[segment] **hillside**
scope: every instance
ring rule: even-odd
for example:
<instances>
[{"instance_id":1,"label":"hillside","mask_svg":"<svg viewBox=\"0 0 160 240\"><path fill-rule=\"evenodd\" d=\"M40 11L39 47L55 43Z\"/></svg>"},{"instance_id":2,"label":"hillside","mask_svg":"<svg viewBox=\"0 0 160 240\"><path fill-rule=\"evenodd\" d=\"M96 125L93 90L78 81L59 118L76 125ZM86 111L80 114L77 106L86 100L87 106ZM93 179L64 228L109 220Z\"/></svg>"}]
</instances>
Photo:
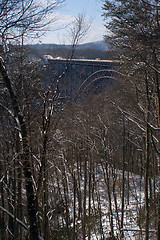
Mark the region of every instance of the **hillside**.
<instances>
[{"instance_id":1,"label":"hillside","mask_svg":"<svg viewBox=\"0 0 160 240\"><path fill-rule=\"evenodd\" d=\"M83 58L94 59L98 58L103 60L112 58L112 55L110 51L109 50L109 45L108 45L103 41L99 41L95 42L92 42L78 45L74 53L74 58ZM72 45L54 44L38 44L36 45L27 45L27 47L31 49L31 53L38 57L42 57L44 55L50 55L55 58L56 57L60 57L67 58L70 54L71 53Z\"/></svg>"}]
</instances>

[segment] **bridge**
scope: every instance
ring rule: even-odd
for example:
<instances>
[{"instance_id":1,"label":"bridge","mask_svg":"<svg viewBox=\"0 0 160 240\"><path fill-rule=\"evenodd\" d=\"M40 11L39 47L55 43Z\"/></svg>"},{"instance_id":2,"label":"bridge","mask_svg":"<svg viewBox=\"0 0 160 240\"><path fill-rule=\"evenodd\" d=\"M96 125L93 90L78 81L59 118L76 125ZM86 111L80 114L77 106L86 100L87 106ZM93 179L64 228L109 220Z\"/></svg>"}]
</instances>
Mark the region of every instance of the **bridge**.
<instances>
[{"instance_id":1,"label":"bridge","mask_svg":"<svg viewBox=\"0 0 160 240\"><path fill-rule=\"evenodd\" d=\"M87 59L75 59L69 60L61 58L52 58L51 56L45 55L44 57L44 61L47 67L48 72L52 81L55 82L59 76L61 76L59 86L59 90L62 96L64 96L69 99L74 100L78 97L80 98L92 93L93 94L97 94L101 92L108 87L114 84L115 80L114 79L114 69L118 66L118 62L113 60Z\"/></svg>"}]
</instances>

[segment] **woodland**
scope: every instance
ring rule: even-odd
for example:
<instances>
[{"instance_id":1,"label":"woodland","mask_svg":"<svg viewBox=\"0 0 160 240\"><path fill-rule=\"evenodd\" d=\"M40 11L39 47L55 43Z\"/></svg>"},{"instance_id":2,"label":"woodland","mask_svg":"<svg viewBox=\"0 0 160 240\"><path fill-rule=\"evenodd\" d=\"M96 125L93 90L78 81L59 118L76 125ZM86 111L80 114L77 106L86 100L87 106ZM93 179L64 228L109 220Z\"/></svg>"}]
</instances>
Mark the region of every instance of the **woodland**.
<instances>
[{"instance_id":1,"label":"woodland","mask_svg":"<svg viewBox=\"0 0 160 240\"><path fill-rule=\"evenodd\" d=\"M88 28L83 15L76 18L71 29L72 48L67 53L66 67L60 73L54 72L56 81L51 78L46 82L45 78L47 70L46 66L37 56L33 58L34 51L25 44L27 39L37 38L47 30L55 10L58 5L65 1L5 0L0 0L0 125L0 240L120 240L124 239L129 240L160 240L160 188L159 184L160 164L160 21L160 0L106 0L102 1L104 24L111 33L104 37L106 42L110 47L108 54L104 52L105 59L116 60L118 64L112 71L110 77L116 83L107 87L97 95L91 93L84 99L77 103L72 101L62 101L59 86L67 71L71 60L77 52L77 58L82 55L95 57L97 51L80 52L76 50L78 43L86 33ZM50 54L54 57L54 51Z\"/></svg>"}]
</instances>

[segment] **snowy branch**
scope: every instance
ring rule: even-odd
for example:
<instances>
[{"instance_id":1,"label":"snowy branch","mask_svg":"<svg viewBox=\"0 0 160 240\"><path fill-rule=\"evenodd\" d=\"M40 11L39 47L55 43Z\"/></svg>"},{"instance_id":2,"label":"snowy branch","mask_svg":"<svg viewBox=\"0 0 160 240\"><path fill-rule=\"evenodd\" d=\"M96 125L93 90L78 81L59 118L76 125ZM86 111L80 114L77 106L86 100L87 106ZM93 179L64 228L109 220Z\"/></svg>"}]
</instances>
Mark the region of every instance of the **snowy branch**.
<instances>
[{"instance_id":1,"label":"snowy branch","mask_svg":"<svg viewBox=\"0 0 160 240\"><path fill-rule=\"evenodd\" d=\"M126 231L139 232L145 232L147 230L143 229L121 229L122 231ZM154 229L150 229L149 232L157 233L156 232L158 231Z\"/></svg>"},{"instance_id":2,"label":"snowy branch","mask_svg":"<svg viewBox=\"0 0 160 240\"><path fill-rule=\"evenodd\" d=\"M153 128L151 129L158 131L156 130L160 130L160 128L159 127L155 127L151 124L148 122L146 123L148 124L150 128Z\"/></svg>"},{"instance_id":3,"label":"snowy branch","mask_svg":"<svg viewBox=\"0 0 160 240\"><path fill-rule=\"evenodd\" d=\"M29 228L27 225L16 217L6 209L0 206L0 210L4 212L11 217L15 219L17 223L18 223L23 227L28 230Z\"/></svg>"}]
</instances>

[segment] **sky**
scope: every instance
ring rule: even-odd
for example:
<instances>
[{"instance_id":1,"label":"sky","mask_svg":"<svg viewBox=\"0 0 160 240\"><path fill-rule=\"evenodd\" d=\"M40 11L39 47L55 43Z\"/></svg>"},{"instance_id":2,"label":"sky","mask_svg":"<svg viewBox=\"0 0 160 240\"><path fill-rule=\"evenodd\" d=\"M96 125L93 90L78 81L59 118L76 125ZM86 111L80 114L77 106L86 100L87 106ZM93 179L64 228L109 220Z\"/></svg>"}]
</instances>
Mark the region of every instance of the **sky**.
<instances>
[{"instance_id":1,"label":"sky","mask_svg":"<svg viewBox=\"0 0 160 240\"><path fill-rule=\"evenodd\" d=\"M104 0L65 0L64 3L55 10L55 17L56 21L53 23L52 30L51 30L45 34L43 38L41 38L41 42L44 43L68 44L69 44L71 39L69 35L70 23L72 22L81 14L85 15L86 22L90 23L90 27L87 33L80 43L85 43L102 40L104 35L105 35L106 30L104 26L104 23L102 15L102 11L101 6L102 8Z\"/></svg>"}]
</instances>

